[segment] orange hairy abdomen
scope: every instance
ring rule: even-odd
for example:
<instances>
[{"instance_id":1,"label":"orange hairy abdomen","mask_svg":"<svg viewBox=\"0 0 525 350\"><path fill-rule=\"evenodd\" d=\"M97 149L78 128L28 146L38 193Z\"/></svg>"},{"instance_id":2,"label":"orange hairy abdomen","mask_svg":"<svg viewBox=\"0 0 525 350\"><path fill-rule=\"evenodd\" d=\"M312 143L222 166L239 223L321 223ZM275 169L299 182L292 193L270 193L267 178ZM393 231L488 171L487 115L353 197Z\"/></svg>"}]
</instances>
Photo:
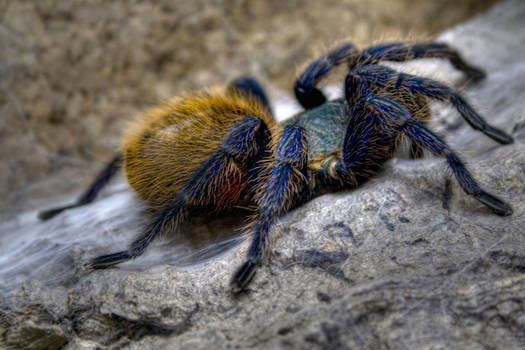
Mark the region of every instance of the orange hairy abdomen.
<instances>
[{"instance_id":1,"label":"orange hairy abdomen","mask_svg":"<svg viewBox=\"0 0 525 350\"><path fill-rule=\"evenodd\" d=\"M257 116L271 126L272 120L266 109L251 99L235 94L227 94L218 90L206 93L196 94L170 100L147 111L131 125L122 143L126 174L130 184L142 198L155 206L162 206L168 203L196 171L222 144L224 137L235 124L248 116ZM240 190L244 186L238 184Z\"/></svg>"}]
</instances>

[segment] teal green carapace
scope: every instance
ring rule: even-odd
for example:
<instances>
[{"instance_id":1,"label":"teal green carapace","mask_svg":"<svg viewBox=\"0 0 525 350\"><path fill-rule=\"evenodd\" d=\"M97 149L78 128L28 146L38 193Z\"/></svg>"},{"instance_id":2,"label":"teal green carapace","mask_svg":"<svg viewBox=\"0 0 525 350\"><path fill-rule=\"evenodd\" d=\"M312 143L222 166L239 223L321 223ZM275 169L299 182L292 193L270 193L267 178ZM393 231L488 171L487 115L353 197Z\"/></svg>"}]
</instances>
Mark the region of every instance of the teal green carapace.
<instances>
[{"instance_id":1,"label":"teal green carapace","mask_svg":"<svg viewBox=\"0 0 525 350\"><path fill-rule=\"evenodd\" d=\"M336 99L309 110L304 111L297 114L285 122L286 125L296 125L302 128L305 132L308 142L308 156L310 160L329 157L337 154L341 152L342 146L347 124L349 120L349 114L345 112L345 107L343 99Z\"/></svg>"}]
</instances>

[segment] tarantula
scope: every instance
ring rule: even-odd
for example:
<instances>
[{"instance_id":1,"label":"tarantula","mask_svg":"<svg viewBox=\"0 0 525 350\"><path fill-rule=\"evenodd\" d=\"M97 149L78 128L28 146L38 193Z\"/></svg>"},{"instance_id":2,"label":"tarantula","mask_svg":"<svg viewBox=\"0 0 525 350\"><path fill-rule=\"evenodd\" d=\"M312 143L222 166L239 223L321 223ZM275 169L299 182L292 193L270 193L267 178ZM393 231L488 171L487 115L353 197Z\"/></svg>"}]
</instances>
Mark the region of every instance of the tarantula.
<instances>
[{"instance_id":1,"label":"tarantula","mask_svg":"<svg viewBox=\"0 0 525 350\"><path fill-rule=\"evenodd\" d=\"M258 82L250 77L239 78L230 84L227 89L188 94L175 98L149 110L139 118L124 137L121 151L80 198L73 204L41 212L38 217L46 220L65 209L90 203L123 163L131 187L156 210L156 216L127 250L94 258L86 267L96 269L105 268L141 255L149 244L170 224L179 225L194 208L206 208L221 211L240 205L255 205L251 226L252 241L245 261L234 275L231 283L234 291L240 291L247 286L264 254L272 224L289 210L319 193L357 186L378 172L383 164L392 158L401 141L409 140L411 157L420 158L424 149L445 159L462 189L499 215L512 215L512 206L483 190L474 179L461 160L445 141L426 126L431 116L428 106L428 99L450 102L471 126L503 145L513 143L513 138L485 121L458 92L434 80L401 73L378 63L382 61L404 61L430 57L447 59L471 81L477 81L485 77L483 71L466 62L457 52L446 44L430 42L413 44L392 43L376 45L359 52L351 42L340 45L309 65L295 83L295 96L305 110L281 123L275 123L266 94ZM344 86L344 97L329 102L316 86L335 67L344 63L348 65Z\"/></svg>"}]
</instances>

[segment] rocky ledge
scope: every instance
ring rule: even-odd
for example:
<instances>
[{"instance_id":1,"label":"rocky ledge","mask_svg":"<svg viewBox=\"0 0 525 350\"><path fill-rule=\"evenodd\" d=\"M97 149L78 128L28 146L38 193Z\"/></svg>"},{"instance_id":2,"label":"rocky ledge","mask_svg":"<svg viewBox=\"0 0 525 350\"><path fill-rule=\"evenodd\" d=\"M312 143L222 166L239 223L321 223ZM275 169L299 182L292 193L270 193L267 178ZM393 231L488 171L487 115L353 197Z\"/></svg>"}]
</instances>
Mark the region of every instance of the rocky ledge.
<instances>
[{"instance_id":1,"label":"rocky ledge","mask_svg":"<svg viewBox=\"0 0 525 350\"><path fill-rule=\"evenodd\" d=\"M468 126L449 105L436 105L435 129L445 132L451 145L462 154L473 174L485 188L512 204L514 215L500 218L461 191L446 170L444 160L427 156L421 160L394 159L379 176L357 190L321 196L288 214L273 231L272 256L257 272L249 290L239 295L230 294L229 277L243 259L248 243L230 229L232 220L217 217L212 224L199 218L174 240L158 242L144 257L113 269L88 273L81 267L90 257L121 248L135 236L142 217L141 204L123 182L110 188L99 201L87 207L66 212L47 222L37 222L36 212L26 212L0 224L2 234L0 248L0 330L3 347L40 349L157 348L203 349L214 348L368 348L381 349L462 348L523 348L525 344L525 67L525 21L525 3L518 0L502 2L488 12L443 34L440 39L457 47L467 59L489 72L486 81L463 92L489 122L513 134L516 143L502 147ZM446 62L421 62L415 69L454 83L459 76Z\"/></svg>"}]
</instances>

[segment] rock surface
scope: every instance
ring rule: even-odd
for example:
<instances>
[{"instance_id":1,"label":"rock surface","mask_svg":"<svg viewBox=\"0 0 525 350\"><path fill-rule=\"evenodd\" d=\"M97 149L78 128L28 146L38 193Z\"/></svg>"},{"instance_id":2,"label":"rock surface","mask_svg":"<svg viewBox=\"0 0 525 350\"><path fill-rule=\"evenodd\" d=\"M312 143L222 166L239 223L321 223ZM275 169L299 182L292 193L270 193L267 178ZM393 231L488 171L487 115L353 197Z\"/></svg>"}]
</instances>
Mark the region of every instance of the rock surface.
<instances>
[{"instance_id":1,"label":"rock surface","mask_svg":"<svg viewBox=\"0 0 525 350\"><path fill-rule=\"evenodd\" d=\"M93 205L61 214L49 222L38 222L34 211L28 211L0 224L1 239L0 250L0 328L3 347L40 349L155 348L207 349L212 348L338 348L411 349L446 348L472 349L525 347L525 99L525 47L517 43L525 42L525 3L518 0L502 2L484 14L443 34L440 38L460 48L465 57L489 72L486 81L464 92L489 121L514 135L516 143L502 147L467 126L450 107L437 105L435 129L446 132L448 141L468 160L470 170L483 186L512 204L515 212L511 217L498 217L464 194L453 181L448 186L444 160L430 157L415 161L396 159L389 163L382 174L357 190L321 196L288 214L273 231L272 256L259 270L247 292L234 297L229 291L229 277L242 260L248 244L237 234L231 234L223 217L205 225L199 219L171 242L158 242L143 257L114 269L86 273L81 265L94 255L118 249L135 236L143 218L140 203L125 184L114 185ZM459 77L446 62L422 62L416 70L454 80Z\"/></svg>"}]
</instances>

